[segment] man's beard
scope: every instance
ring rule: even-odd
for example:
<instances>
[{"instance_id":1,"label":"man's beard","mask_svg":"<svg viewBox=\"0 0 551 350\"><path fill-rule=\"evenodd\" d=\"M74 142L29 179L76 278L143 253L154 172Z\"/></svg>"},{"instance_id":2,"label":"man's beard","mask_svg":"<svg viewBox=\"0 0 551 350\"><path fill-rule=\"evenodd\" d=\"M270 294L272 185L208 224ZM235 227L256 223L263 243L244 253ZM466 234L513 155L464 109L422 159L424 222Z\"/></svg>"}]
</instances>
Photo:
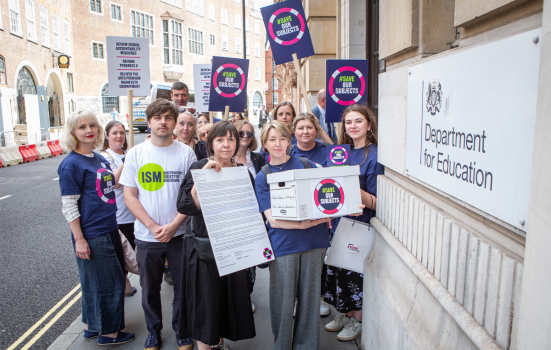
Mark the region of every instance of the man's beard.
<instances>
[{"instance_id":1,"label":"man's beard","mask_svg":"<svg viewBox=\"0 0 551 350\"><path fill-rule=\"evenodd\" d=\"M158 134L154 132L153 131L153 130L150 132L158 138L163 139L171 138L172 137L172 133L169 133L165 135L163 134Z\"/></svg>"}]
</instances>

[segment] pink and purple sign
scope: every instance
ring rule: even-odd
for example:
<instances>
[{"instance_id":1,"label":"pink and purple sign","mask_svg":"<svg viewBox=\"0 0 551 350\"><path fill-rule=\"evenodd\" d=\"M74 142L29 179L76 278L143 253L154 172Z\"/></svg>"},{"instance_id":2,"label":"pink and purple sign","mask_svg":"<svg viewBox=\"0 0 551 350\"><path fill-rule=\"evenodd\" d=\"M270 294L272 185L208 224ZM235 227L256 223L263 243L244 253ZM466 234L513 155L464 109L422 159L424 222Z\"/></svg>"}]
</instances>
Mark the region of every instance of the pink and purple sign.
<instances>
[{"instance_id":1,"label":"pink and purple sign","mask_svg":"<svg viewBox=\"0 0 551 350\"><path fill-rule=\"evenodd\" d=\"M326 146L327 158L327 167L332 167L347 166L351 165L351 150L350 145L346 144L341 145L336 145Z\"/></svg>"},{"instance_id":2,"label":"pink and purple sign","mask_svg":"<svg viewBox=\"0 0 551 350\"><path fill-rule=\"evenodd\" d=\"M367 88L368 60L326 60L326 122L340 122L344 111L349 105L358 104L367 105Z\"/></svg>"},{"instance_id":3,"label":"pink and purple sign","mask_svg":"<svg viewBox=\"0 0 551 350\"><path fill-rule=\"evenodd\" d=\"M298 59L311 56L315 54L311 38L306 20L302 3L300 0L288 0L261 8L261 11L272 50L275 63L277 65L293 61L292 53L296 53Z\"/></svg>"},{"instance_id":4,"label":"pink and purple sign","mask_svg":"<svg viewBox=\"0 0 551 350\"><path fill-rule=\"evenodd\" d=\"M209 102L209 111L224 111L226 106L230 106L230 112L241 112L245 111L248 72L249 64L249 60L214 56L212 63L212 72Z\"/></svg>"}]
</instances>

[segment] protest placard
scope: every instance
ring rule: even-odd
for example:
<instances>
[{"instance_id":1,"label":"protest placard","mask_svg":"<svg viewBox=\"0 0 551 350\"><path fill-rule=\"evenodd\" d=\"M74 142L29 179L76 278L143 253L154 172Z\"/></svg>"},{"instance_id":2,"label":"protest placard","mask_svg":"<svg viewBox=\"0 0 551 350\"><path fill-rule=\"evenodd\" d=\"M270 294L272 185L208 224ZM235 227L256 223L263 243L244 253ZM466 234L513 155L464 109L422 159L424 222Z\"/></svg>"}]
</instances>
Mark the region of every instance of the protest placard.
<instances>
[{"instance_id":1,"label":"protest placard","mask_svg":"<svg viewBox=\"0 0 551 350\"><path fill-rule=\"evenodd\" d=\"M132 91L133 96L147 96L151 95L150 80L149 39L145 38L110 36L106 36L106 43L108 74L109 92L109 96L127 96L128 90Z\"/></svg>"},{"instance_id":2,"label":"protest placard","mask_svg":"<svg viewBox=\"0 0 551 350\"><path fill-rule=\"evenodd\" d=\"M367 105L367 98L368 64L368 60L326 60L326 122L330 123L335 122L340 122L344 111L349 105L356 104Z\"/></svg>"},{"instance_id":3,"label":"protest placard","mask_svg":"<svg viewBox=\"0 0 551 350\"><path fill-rule=\"evenodd\" d=\"M209 111L209 100L211 80L211 64L194 64L193 67L194 79L195 101L195 108L198 113L205 113Z\"/></svg>"},{"instance_id":4,"label":"protest placard","mask_svg":"<svg viewBox=\"0 0 551 350\"><path fill-rule=\"evenodd\" d=\"M212 62L212 67L211 82L209 98L209 111L225 111L227 106L231 112L242 112L245 110L247 89L247 81L249 66L249 59L243 59L225 57L214 56Z\"/></svg>"},{"instance_id":5,"label":"protest placard","mask_svg":"<svg viewBox=\"0 0 551 350\"><path fill-rule=\"evenodd\" d=\"M327 166L330 167L348 166L352 165L351 158L351 149L349 144L344 144L342 145L330 145L326 146L327 158Z\"/></svg>"}]
</instances>

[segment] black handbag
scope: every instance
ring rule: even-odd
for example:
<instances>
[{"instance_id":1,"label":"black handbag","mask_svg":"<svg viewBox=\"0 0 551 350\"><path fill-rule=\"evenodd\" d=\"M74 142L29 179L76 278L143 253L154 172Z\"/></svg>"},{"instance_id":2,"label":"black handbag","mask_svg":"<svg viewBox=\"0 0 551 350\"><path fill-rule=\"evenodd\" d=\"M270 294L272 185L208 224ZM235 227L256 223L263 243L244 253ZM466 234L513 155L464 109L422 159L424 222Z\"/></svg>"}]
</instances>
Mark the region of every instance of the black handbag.
<instances>
[{"instance_id":1,"label":"black handbag","mask_svg":"<svg viewBox=\"0 0 551 350\"><path fill-rule=\"evenodd\" d=\"M186 235L186 237L191 237L194 243L194 247L199 258L201 260L205 262L214 262L215 260L211 244L210 243L210 239L207 237L197 237L195 234L193 222L193 218L191 218L191 235Z\"/></svg>"}]
</instances>

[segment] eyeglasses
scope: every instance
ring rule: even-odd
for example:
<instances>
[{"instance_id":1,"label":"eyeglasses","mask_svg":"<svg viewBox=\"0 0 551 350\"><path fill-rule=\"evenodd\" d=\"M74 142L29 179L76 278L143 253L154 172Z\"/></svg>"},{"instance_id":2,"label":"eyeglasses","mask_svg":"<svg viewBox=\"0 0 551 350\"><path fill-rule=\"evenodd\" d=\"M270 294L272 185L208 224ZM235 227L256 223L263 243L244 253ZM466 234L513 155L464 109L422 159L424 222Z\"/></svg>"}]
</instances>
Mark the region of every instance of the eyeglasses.
<instances>
[{"instance_id":1,"label":"eyeglasses","mask_svg":"<svg viewBox=\"0 0 551 350\"><path fill-rule=\"evenodd\" d=\"M178 109L180 114L186 112L193 114L194 113L191 113L187 107L179 107Z\"/></svg>"},{"instance_id":2,"label":"eyeglasses","mask_svg":"<svg viewBox=\"0 0 551 350\"><path fill-rule=\"evenodd\" d=\"M253 138L254 134L253 132L249 131L239 131L239 136L243 138L243 137L252 138Z\"/></svg>"},{"instance_id":3,"label":"eyeglasses","mask_svg":"<svg viewBox=\"0 0 551 350\"><path fill-rule=\"evenodd\" d=\"M208 135L208 131L201 133L200 137L201 136L202 137L206 137Z\"/></svg>"}]
</instances>

